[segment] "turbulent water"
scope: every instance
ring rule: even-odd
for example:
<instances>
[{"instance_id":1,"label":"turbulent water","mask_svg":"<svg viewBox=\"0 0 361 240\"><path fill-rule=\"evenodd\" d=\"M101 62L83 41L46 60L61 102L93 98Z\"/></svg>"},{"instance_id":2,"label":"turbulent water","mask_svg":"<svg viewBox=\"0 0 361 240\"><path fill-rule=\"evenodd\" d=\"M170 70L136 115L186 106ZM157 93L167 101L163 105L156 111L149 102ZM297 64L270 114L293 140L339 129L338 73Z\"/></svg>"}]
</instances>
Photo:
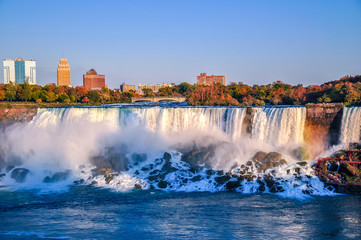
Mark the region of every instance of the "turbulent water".
<instances>
[{"instance_id":1,"label":"turbulent water","mask_svg":"<svg viewBox=\"0 0 361 240\"><path fill-rule=\"evenodd\" d=\"M276 107L254 108L222 107L192 107L181 105L121 104L102 107L52 108L40 109L32 121L26 124L15 124L5 129L0 136L0 212L2 216L14 220L0 226L0 238L11 239L63 238L78 239L92 237L99 239L120 238L137 238L133 227L145 229L139 238L170 238L177 239L194 234L195 238L207 239L240 237L251 233L236 227L227 228L230 235L213 232L208 235L197 235L196 230L214 229L215 225L208 228L200 225L205 215L198 215L202 207L194 202L205 201L204 210L216 221L225 221L226 217L221 214L227 204L230 212L237 211L237 205L242 206L240 214L244 216L254 216L256 221L274 222L273 220L253 214L263 201L269 202L269 208L276 209L280 201L288 201L288 211L296 211L297 201L311 202L323 196L336 198L333 188L328 188L316 177L312 168L313 159L304 159L299 150L308 146L303 139L306 114L306 107ZM345 143L360 140L360 108L346 108L343 115L340 142ZM280 236L305 237L309 235L301 231L299 236L299 224L294 224L294 230L252 233L249 238L273 238ZM158 211L179 212L175 217L168 233L164 232L167 226L154 220ZM78 228L87 229L87 235L65 223L64 237L52 228L52 217L58 219L64 223L70 218ZM188 228L176 230L174 226L183 215L188 222L193 216L199 220L189 224ZM22 220L21 214L28 214L44 224L39 225ZM252 227L251 220L231 223ZM121 223L117 220L124 214L129 217L128 221ZM361 236L349 233L335 233L335 236ZM51 211L50 215L40 220L42 211ZM116 209L109 217L101 214ZM106 231L108 235L103 237L96 231ZM275 213L263 208L265 215ZM141 216L148 220L133 222ZM300 215L309 214L306 207ZM306 228L306 221L302 221L301 227ZM252 206L247 211L246 202ZM350 221L360 221L355 216ZM15 221L22 222L19 228ZM185 210L185 204L191 208ZM273 230L272 224L267 227ZM123 230L116 226L124 226ZM130 210L128 204L133 204Z\"/></svg>"}]
</instances>

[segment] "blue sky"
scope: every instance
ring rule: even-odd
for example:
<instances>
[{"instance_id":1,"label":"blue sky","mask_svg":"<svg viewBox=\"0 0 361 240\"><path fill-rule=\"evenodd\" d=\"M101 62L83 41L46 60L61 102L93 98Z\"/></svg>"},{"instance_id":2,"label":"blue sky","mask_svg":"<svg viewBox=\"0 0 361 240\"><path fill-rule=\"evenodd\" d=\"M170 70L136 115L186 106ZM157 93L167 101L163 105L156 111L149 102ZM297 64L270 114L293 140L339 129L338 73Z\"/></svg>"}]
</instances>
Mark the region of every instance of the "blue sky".
<instances>
[{"instance_id":1,"label":"blue sky","mask_svg":"<svg viewBox=\"0 0 361 240\"><path fill-rule=\"evenodd\" d=\"M246 0L225 1L199 0L136 0L122 1L64 0L60 1L38 0L0 0L0 59L30 58L37 60L37 82L42 85L57 80L56 71L59 60L63 55L67 58L71 68L72 86L82 85L82 75L91 68L106 76L106 81L110 88L118 88L123 81L129 84L170 82L179 83L185 81L195 84L196 76L202 72L225 75L227 83L240 81L250 84L266 84L278 80L293 84L301 83L305 85L318 84L347 75L361 74L361 0ZM1 67L0 78L3 83L3 73Z\"/></svg>"}]
</instances>

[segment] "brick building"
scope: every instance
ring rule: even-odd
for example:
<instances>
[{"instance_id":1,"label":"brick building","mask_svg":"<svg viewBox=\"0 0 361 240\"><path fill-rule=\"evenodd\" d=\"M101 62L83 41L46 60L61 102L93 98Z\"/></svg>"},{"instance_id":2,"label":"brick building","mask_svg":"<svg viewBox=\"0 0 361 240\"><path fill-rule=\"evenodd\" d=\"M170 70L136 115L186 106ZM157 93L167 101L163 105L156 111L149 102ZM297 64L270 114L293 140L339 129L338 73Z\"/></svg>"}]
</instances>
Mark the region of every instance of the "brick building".
<instances>
[{"instance_id":1,"label":"brick building","mask_svg":"<svg viewBox=\"0 0 361 240\"><path fill-rule=\"evenodd\" d=\"M87 72L87 73L83 75L83 86L88 89L90 90L93 89L101 89L101 88L106 86L105 83L105 75L98 75L96 71L93 69L92 69Z\"/></svg>"},{"instance_id":2,"label":"brick building","mask_svg":"<svg viewBox=\"0 0 361 240\"><path fill-rule=\"evenodd\" d=\"M58 82L58 86L69 86L71 85L70 70L69 66L67 63L67 59L65 58L61 59L60 58L60 63L58 66L57 72Z\"/></svg>"},{"instance_id":3,"label":"brick building","mask_svg":"<svg viewBox=\"0 0 361 240\"><path fill-rule=\"evenodd\" d=\"M197 76L197 83L198 85L213 86L217 84L217 83L221 83L221 84L225 85L225 76L221 75L217 76L213 75L209 76L208 77L206 73L201 73L200 76Z\"/></svg>"}]
</instances>

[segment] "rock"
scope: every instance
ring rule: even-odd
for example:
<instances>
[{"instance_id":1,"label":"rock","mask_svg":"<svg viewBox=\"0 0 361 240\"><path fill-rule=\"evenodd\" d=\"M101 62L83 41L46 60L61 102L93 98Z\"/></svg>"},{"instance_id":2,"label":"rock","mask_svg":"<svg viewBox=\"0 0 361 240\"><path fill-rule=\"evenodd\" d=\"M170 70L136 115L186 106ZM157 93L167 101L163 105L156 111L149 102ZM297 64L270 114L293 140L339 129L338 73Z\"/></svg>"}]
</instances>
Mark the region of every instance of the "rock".
<instances>
[{"instance_id":1,"label":"rock","mask_svg":"<svg viewBox=\"0 0 361 240\"><path fill-rule=\"evenodd\" d=\"M105 180L106 184L109 184L114 178L114 176L110 175L106 177Z\"/></svg>"},{"instance_id":2,"label":"rock","mask_svg":"<svg viewBox=\"0 0 361 240\"><path fill-rule=\"evenodd\" d=\"M94 180L91 182L92 187L93 186L98 185L98 182Z\"/></svg>"},{"instance_id":3,"label":"rock","mask_svg":"<svg viewBox=\"0 0 361 240\"><path fill-rule=\"evenodd\" d=\"M66 172L58 172L56 173L51 177L48 176L43 179L43 182L46 183L52 183L66 180L69 175L72 172L69 170L64 171Z\"/></svg>"},{"instance_id":4,"label":"rock","mask_svg":"<svg viewBox=\"0 0 361 240\"><path fill-rule=\"evenodd\" d=\"M148 174L152 175L155 175L160 173L161 171L157 169L154 170Z\"/></svg>"},{"instance_id":5,"label":"rock","mask_svg":"<svg viewBox=\"0 0 361 240\"><path fill-rule=\"evenodd\" d=\"M108 184L113 180L115 176L119 176L119 174L117 173L113 173L115 174L109 174L106 176L105 177L105 182Z\"/></svg>"},{"instance_id":6,"label":"rock","mask_svg":"<svg viewBox=\"0 0 361 240\"><path fill-rule=\"evenodd\" d=\"M197 182L201 180L202 178L202 176L200 175L198 175L194 177L190 180L193 182Z\"/></svg>"},{"instance_id":7,"label":"rock","mask_svg":"<svg viewBox=\"0 0 361 240\"><path fill-rule=\"evenodd\" d=\"M301 161L303 162L298 162L296 163L300 166L304 166L307 165L307 162L305 161Z\"/></svg>"},{"instance_id":8,"label":"rock","mask_svg":"<svg viewBox=\"0 0 361 240\"><path fill-rule=\"evenodd\" d=\"M149 168L145 167L142 167L141 170L144 171L149 171Z\"/></svg>"},{"instance_id":9,"label":"rock","mask_svg":"<svg viewBox=\"0 0 361 240\"><path fill-rule=\"evenodd\" d=\"M265 159L267 155L268 154L262 151L260 151L256 153L252 159L253 160L259 162L263 162Z\"/></svg>"},{"instance_id":10,"label":"rock","mask_svg":"<svg viewBox=\"0 0 361 240\"><path fill-rule=\"evenodd\" d=\"M282 157L282 155L280 153L276 152L271 152L267 154L266 157L269 161L274 162L279 161Z\"/></svg>"},{"instance_id":11,"label":"rock","mask_svg":"<svg viewBox=\"0 0 361 240\"><path fill-rule=\"evenodd\" d=\"M106 175L112 172L114 172L114 170L110 168L97 168L92 170L93 177L100 175Z\"/></svg>"},{"instance_id":12,"label":"rock","mask_svg":"<svg viewBox=\"0 0 361 240\"><path fill-rule=\"evenodd\" d=\"M297 167L296 166L295 171L297 174L300 174L301 168Z\"/></svg>"},{"instance_id":13,"label":"rock","mask_svg":"<svg viewBox=\"0 0 361 240\"><path fill-rule=\"evenodd\" d=\"M207 170L206 173L208 176L214 175L216 173L212 170Z\"/></svg>"},{"instance_id":14,"label":"rock","mask_svg":"<svg viewBox=\"0 0 361 240\"><path fill-rule=\"evenodd\" d=\"M239 187L240 187L241 183L240 181L228 181L226 184L226 189L230 190L234 190Z\"/></svg>"},{"instance_id":15,"label":"rock","mask_svg":"<svg viewBox=\"0 0 361 240\"><path fill-rule=\"evenodd\" d=\"M227 175L223 175L225 176L215 177L214 179L218 184L222 185L227 182L227 181L231 179L231 177Z\"/></svg>"},{"instance_id":16,"label":"rock","mask_svg":"<svg viewBox=\"0 0 361 240\"><path fill-rule=\"evenodd\" d=\"M12 171L11 175L11 179L12 178L17 182L21 183L24 182L27 175L30 171L28 169L24 168L16 168Z\"/></svg>"},{"instance_id":17,"label":"rock","mask_svg":"<svg viewBox=\"0 0 361 240\"><path fill-rule=\"evenodd\" d=\"M86 181L83 179L79 179L81 180L77 180L72 183L79 185L77 184L82 184Z\"/></svg>"},{"instance_id":18,"label":"rock","mask_svg":"<svg viewBox=\"0 0 361 240\"><path fill-rule=\"evenodd\" d=\"M54 174L52 178L54 182L62 181L66 180L66 179L69 175L71 172L72 171L68 170L64 172L58 172Z\"/></svg>"},{"instance_id":19,"label":"rock","mask_svg":"<svg viewBox=\"0 0 361 240\"><path fill-rule=\"evenodd\" d=\"M7 175L5 173L1 173L3 174L0 174L0 179L4 177L5 176Z\"/></svg>"},{"instance_id":20,"label":"rock","mask_svg":"<svg viewBox=\"0 0 361 240\"><path fill-rule=\"evenodd\" d=\"M162 171L168 173L173 172L177 170L176 168L172 167L172 163L169 161L165 163L162 168Z\"/></svg>"},{"instance_id":21,"label":"rock","mask_svg":"<svg viewBox=\"0 0 361 240\"><path fill-rule=\"evenodd\" d=\"M159 182L158 185L159 188L163 189L167 188L168 184L168 182L163 180Z\"/></svg>"},{"instance_id":22,"label":"rock","mask_svg":"<svg viewBox=\"0 0 361 240\"><path fill-rule=\"evenodd\" d=\"M163 159L167 161L170 161L172 158L171 154L170 154L167 152L165 152L163 156Z\"/></svg>"},{"instance_id":23,"label":"rock","mask_svg":"<svg viewBox=\"0 0 361 240\"><path fill-rule=\"evenodd\" d=\"M265 185L265 183L259 179L260 180L257 180L258 185L259 183L259 189L257 189L261 192L264 192L266 190Z\"/></svg>"},{"instance_id":24,"label":"rock","mask_svg":"<svg viewBox=\"0 0 361 240\"><path fill-rule=\"evenodd\" d=\"M279 161L279 165L286 165L287 163L288 162L284 159L282 159Z\"/></svg>"},{"instance_id":25,"label":"rock","mask_svg":"<svg viewBox=\"0 0 361 240\"><path fill-rule=\"evenodd\" d=\"M345 172L347 175L352 176L359 176L360 174L360 170L358 168L347 163L342 163L344 164L341 164L340 168L340 172Z\"/></svg>"},{"instance_id":26,"label":"rock","mask_svg":"<svg viewBox=\"0 0 361 240\"><path fill-rule=\"evenodd\" d=\"M142 189L142 186L140 184L136 184L134 185L135 189Z\"/></svg>"}]
</instances>

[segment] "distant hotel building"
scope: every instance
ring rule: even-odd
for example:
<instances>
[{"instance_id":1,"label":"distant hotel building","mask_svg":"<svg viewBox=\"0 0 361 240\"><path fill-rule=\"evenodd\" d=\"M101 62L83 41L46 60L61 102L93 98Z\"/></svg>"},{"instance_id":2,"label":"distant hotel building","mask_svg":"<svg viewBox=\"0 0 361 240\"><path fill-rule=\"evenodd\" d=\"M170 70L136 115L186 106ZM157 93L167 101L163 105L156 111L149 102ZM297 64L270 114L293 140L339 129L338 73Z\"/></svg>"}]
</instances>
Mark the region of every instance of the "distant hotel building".
<instances>
[{"instance_id":1,"label":"distant hotel building","mask_svg":"<svg viewBox=\"0 0 361 240\"><path fill-rule=\"evenodd\" d=\"M149 89L150 89L154 92L156 93L158 92L160 88L171 87L175 86L173 85L175 84L162 83L164 84L156 84L150 85L144 84L146 85L139 84L138 86L138 90Z\"/></svg>"},{"instance_id":2,"label":"distant hotel building","mask_svg":"<svg viewBox=\"0 0 361 240\"><path fill-rule=\"evenodd\" d=\"M133 91L135 92L136 90L136 85L128 85L124 83L120 85L120 91L124 93L126 92Z\"/></svg>"},{"instance_id":3,"label":"distant hotel building","mask_svg":"<svg viewBox=\"0 0 361 240\"><path fill-rule=\"evenodd\" d=\"M105 83L105 76L103 75L98 75L96 71L93 69L92 69L87 72L87 73L83 75L83 86L88 89L90 90L93 89L101 89L101 88L106 86Z\"/></svg>"},{"instance_id":4,"label":"distant hotel building","mask_svg":"<svg viewBox=\"0 0 361 240\"><path fill-rule=\"evenodd\" d=\"M18 84L22 84L26 82L32 85L36 84L36 61L32 60L30 60L26 61L21 58L17 58L15 61L10 59L7 59L3 61L4 71L4 83L6 84L12 82Z\"/></svg>"},{"instance_id":5,"label":"distant hotel building","mask_svg":"<svg viewBox=\"0 0 361 240\"><path fill-rule=\"evenodd\" d=\"M208 77L206 73L201 73L200 76L197 76L197 83L198 85L213 86L217 84L217 83L221 83L221 84L225 85L225 76L222 75L218 76L213 75Z\"/></svg>"},{"instance_id":6,"label":"distant hotel building","mask_svg":"<svg viewBox=\"0 0 361 240\"><path fill-rule=\"evenodd\" d=\"M62 58L61 60L60 58L60 64L58 65L57 74L58 86L71 86L70 71L69 65L67 64L67 60L66 58Z\"/></svg>"}]
</instances>

